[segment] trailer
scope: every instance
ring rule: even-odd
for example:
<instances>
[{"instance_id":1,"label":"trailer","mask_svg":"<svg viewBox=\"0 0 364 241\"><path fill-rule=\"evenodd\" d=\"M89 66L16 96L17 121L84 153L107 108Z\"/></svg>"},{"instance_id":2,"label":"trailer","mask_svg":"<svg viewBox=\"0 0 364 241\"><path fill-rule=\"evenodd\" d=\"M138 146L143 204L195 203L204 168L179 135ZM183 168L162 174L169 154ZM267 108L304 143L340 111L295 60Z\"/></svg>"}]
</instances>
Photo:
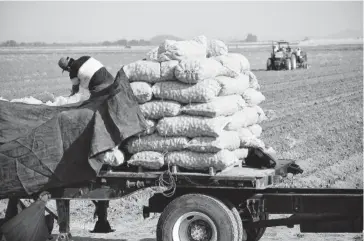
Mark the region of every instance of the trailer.
<instances>
[{"instance_id":1,"label":"trailer","mask_svg":"<svg viewBox=\"0 0 364 241\"><path fill-rule=\"evenodd\" d=\"M154 194L149 200L149 204L142 209L144 218L149 217L150 213L161 213L157 226L157 241L206 241L210 240L229 241L257 241L262 237L267 227L284 226L291 228L295 225L300 225L301 233L342 232L348 232L359 233L363 231L363 190L357 189L319 189L297 188L279 188L275 187L286 175L292 161L288 160L282 162L274 168L268 169L260 169L245 167L236 167L217 173L212 170L207 173L193 173L179 171L176 166L171 166L168 170L156 172L146 171L140 168L136 171L114 170L109 167L101 171L96 180L91 182L83 183L64 188L55 188L32 198L40 200L55 199L57 206L57 214L47 210L50 214L48 220L57 219L59 226L59 234L56 241L67 241L72 240L70 225L70 200L92 200L96 207L97 221L93 232L106 233L112 231L111 226L107 218L107 208L110 200L117 199L141 189L162 184L168 188L163 192ZM21 208L26 208L19 199L28 197L10 197L7 213L8 219L17 214ZM269 219L269 214L290 214L288 218ZM50 231L53 229L53 223L49 223Z\"/></svg>"}]
</instances>

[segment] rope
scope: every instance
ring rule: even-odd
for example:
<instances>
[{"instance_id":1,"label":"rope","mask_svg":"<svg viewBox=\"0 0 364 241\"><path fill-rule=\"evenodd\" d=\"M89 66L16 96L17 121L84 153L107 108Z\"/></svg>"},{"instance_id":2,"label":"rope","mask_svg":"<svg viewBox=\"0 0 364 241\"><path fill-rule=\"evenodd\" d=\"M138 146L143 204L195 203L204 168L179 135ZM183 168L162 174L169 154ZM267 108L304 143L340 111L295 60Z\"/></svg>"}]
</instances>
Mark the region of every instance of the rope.
<instances>
[{"instance_id":1,"label":"rope","mask_svg":"<svg viewBox=\"0 0 364 241\"><path fill-rule=\"evenodd\" d=\"M170 170L170 166L168 163L168 169L159 176L158 182L158 186L163 189L167 189L161 193L166 197L171 197L175 194L176 188L176 182L177 178L175 178ZM165 175L167 177L167 181L165 177Z\"/></svg>"}]
</instances>

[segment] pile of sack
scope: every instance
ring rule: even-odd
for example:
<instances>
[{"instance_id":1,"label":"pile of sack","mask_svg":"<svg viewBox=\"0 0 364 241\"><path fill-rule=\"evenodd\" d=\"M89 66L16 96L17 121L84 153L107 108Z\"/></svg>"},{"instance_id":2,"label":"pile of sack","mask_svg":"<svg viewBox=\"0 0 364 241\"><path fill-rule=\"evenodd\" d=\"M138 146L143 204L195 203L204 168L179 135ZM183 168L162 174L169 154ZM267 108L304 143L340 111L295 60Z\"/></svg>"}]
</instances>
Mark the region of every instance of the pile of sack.
<instances>
[{"instance_id":1,"label":"pile of sack","mask_svg":"<svg viewBox=\"0 0 364 241\"><path fill-rule=\"evenodd\" d=\"M267 118L259 105L265 98L260 89L257 79L251 71L249 62L243 55L236 53L228 53L228 47L220 40L208 40L203 35L189 41L177 41L167 40L147 54L147 60L141 60L125 65L123 69L131 84L132 89L140 105L141 110L149 125L149 129L144 133L131 139L127 144L127 151L132 154L127 164L134 166L141 166L145 168L157 170L167 165L174 165L188 170L199 171L207 171L211 167L218 171L231 166L241 165L248 154L248 147L257 147L266 148L264 142L259 138L263 130L259 124Z\"/></svg>"}]
</instances>

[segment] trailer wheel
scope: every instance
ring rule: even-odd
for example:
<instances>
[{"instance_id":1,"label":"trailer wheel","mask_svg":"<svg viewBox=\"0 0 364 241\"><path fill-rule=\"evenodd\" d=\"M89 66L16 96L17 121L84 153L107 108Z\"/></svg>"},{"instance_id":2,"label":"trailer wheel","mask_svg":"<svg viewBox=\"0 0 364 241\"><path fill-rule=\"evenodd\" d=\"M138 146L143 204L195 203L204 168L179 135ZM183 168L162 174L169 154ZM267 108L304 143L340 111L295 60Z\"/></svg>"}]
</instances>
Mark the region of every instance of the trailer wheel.
<instances>
[{"instance_id":1,"label":"trailer wheel","mask_svg":"<svg viewBox=\"0 0 364 241\"><path fill-rule=\"evenodd\" d=\"M256 241L260 240L265 232L266 228L258 228L254 229L247 229L246 232L247 236L247 240L245 241ZM261 220L267 220L269 219L269 215L266 213L260 213L259 218Z\"/></svg>"},{"instance_id":2,"label":"trailer wheel","mask_svg":"<svg viewBox=\"0 0 364 241\"><path fill-rule=\"evenodd\" d=\"M235 206L228 200L224 199L223 201L231 211L232 212L235 219L237 223L238 235L238 241L246 241L247 235L246 237L246 232L243 228L243 225L242 220L240 216L239 212Z\"/></svg>"},{"instance_id":3,"label":"trailer wheel","mask_svg":"<svg viewBox=\"0 0 364 241\"><path fill-rule=\"evenodd\" d=\"M238 233L237 222L232 212L223 202L213 197L201 194L188 194L177 198L174 200L165 208L160 217L157 226L157 241L218 241L225 240L238 241L239 237Z\"/></svg>"}]
</instances>

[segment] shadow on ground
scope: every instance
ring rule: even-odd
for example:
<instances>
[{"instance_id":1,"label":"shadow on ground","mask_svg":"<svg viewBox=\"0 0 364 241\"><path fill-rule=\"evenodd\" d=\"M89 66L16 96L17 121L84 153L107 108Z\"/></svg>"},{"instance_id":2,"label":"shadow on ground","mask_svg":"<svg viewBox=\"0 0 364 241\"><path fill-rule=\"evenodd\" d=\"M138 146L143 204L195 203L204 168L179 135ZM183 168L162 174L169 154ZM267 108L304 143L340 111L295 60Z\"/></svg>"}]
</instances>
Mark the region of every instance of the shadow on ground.
<instances>
[{"instance_id":1,"label":"shadow on ground","mask_svg":"<svg viewBox=\"0 0 364 241\"><path fill-rule=\"evenodd\" d=\"M121 239L116 237L111 239L109 238L95 238L87 237L73 236L72 239L74 241L156 241L156 239L155 238L151 238L133 239ZM55 241L57 237L57 235L53 235L53 239L48 241Z\"/></svg>"}]
</instances>

